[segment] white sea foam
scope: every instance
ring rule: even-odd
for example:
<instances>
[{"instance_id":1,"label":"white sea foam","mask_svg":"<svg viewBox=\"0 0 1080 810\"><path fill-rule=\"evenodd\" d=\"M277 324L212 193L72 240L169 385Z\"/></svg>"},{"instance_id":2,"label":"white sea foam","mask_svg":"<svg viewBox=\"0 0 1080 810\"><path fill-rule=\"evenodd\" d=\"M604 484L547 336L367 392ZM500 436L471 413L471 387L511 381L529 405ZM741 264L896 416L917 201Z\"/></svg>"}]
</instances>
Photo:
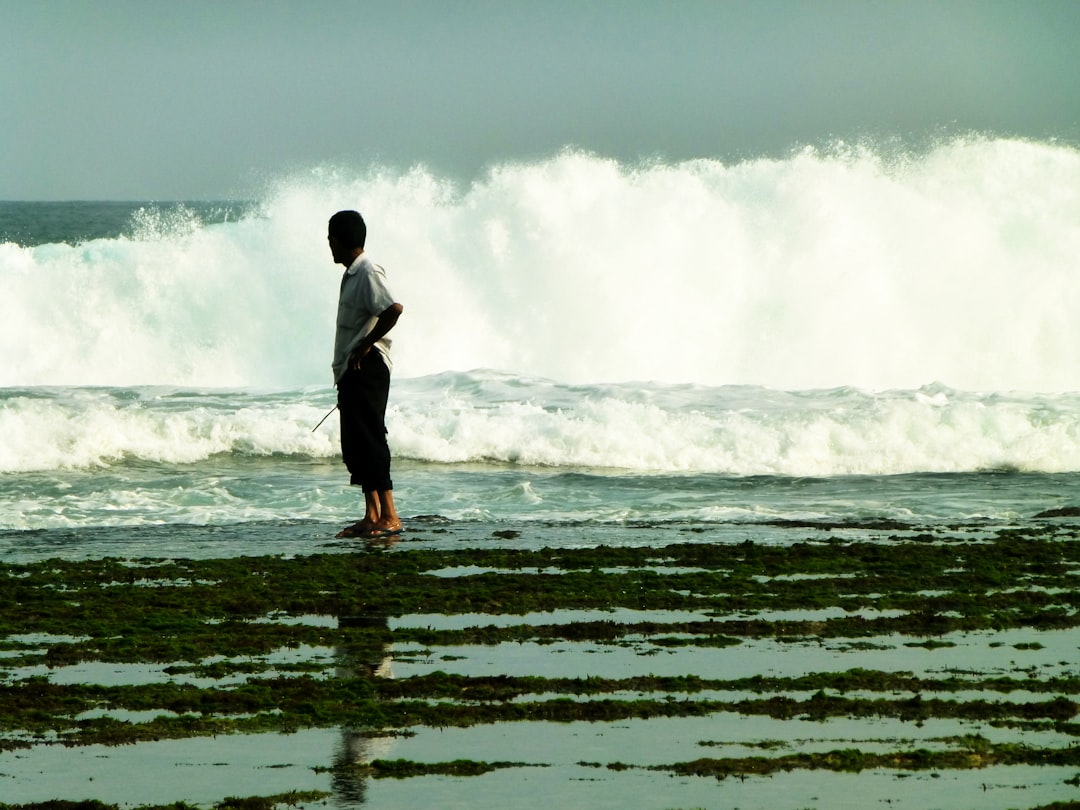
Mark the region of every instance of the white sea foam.
<instances>
[{"instance_id":1,"label":"white sea foam","mask_svg":"<svg viewBox=\"0 0 1080 810\"><path fill-rule=\"evenodd\" d=\"M1058 472L1080 470L1080 396L1010 396L965 394L937 386L920 390L870 393L851 388L795 393L736 387L607 386L603 388L544 386L503 399L481 384L482 393L449 389L441 400L422 397L407 387L391 414L395 451L408 457L441 462L491 461L559 467L610 468L644 472L680 472L749 475L818 476L1007 470Z\"/></svg>"},{"instance_id":2,"label":"white sea foam","mask_svg":"<svg viewBox=\"0 0 1080 810\"><path fill-rule=\"evenodd\" d=\"M143 215L129 237L33 247L0 246L0 386L83 385L165 385L293 388L327 383L337 277L324 240L326 218L340 207L359 207L370 219L369 252L384 265L406 313L394 335L397 376L420 377L449 370L488 368L576 383L640 380L713 386L745 384L791 389L855 386L865 389L916 388L936 379L963 390L1080 391L1079 321L1080 151L1064 145L968 137L917 155L889 155L869 147L801 151L784 160L760 160L731 165L709 160L628 167L596 156L568 153L532 164L503 165L465 188L425 170L320 170L283 178L265 192L256 212L236 222L204 226L190 218ZM674 464L673 451L641 446L626 462ZM606 418L648 422L646 413L617 415Z\"/></svg>"},{"instance_id":3,"label":"white sea foam","mask_svg":"<svg viewBox=\"0 0 1080 810\"><path fill-rule=\"evenodd\" d=\"M763 388L644 385L573 386L491 373L470 373L407 379L396 384L387 418L394 452L397 458L448 464L477 462L566 469L604 469L645 473L714 473L734 475L830 476L1002 470L1057 472L1080 471L1080 395L977 395L936 386L913 391L869 392L851 388L785 393ZM315 390L261 394L246 392L175 393L169 389L88 389L37 391L14 392L0 403L0 472L88 469L133 461L191 464L218 456L332 458L338 455L338 421L332 417L316 433L311 430L333 404L332 396Z\"/></svg>"},{"instance_id":4,"label":"white sea foam","mask_svg":"<svg viewBox=\"0 0 1080 810\"><path fill-rule=\"evenodd\" d=\"M326 457L337 453L336 439L329 430L316 434L310 430L322 415L318 407L304 402L302 391L283 401L241 394L188 395L179 400L150 390L139 395L105 389L74 390L18 392L0 401L0 472L85 469L133 460L181 464L200 462L216 455L270 456L275 454Z\"/></svg>"}]
</instances>

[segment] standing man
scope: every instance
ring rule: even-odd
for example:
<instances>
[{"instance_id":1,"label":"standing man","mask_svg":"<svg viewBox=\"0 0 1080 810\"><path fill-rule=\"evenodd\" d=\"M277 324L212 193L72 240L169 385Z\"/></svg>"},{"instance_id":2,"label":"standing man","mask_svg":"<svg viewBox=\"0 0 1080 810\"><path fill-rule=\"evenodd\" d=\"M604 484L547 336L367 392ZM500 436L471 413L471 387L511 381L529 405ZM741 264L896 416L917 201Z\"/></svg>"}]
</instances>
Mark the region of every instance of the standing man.
<instances>
[{"instance_id":1,"label":"standing man","mask_svg":"<svg viewBox=\"0 0 1080 810\"><path fill-rule=\"evenodd\" d=\"M329 220L328 239L334 262L346 267L340 286L333 365L340 415L342 458L350 474L350 484L362 487L365 497L365 514L363 519L341 531L336 537L388 538L402 532L402 524L395 508L390 475L391 457L386 435L385 418L390 379L390 340L385 337L400 317L404 307L395 301L386 284L385 271L365 255L366 225L359 212L349 210L336 213Z\"/></svg>"}]
</instances>

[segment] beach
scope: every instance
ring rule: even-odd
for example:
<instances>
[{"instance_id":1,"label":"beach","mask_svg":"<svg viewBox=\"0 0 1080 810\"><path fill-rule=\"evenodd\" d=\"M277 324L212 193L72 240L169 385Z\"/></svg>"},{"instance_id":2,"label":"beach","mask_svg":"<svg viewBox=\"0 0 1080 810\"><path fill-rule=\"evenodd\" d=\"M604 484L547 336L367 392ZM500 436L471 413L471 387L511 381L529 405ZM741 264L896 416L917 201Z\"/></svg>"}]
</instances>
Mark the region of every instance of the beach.
<instances>
[{"instance_id":1,"label":"beach","mask_svg":"<svg viewBox=\"0 0 1080 810\"><path fill-rule=\"evenodd\" d=\"M0 329L0 810L403 810L407 808L644 808L662 810L1054 810L1080 806L1080 563L1080 265L1080 49L1080 4L1052 0L454 3L437 2L177 3L0 1ZM334 367L336 333L352 320L342 263L361 250L387 284L371 307L391 380L384 414L392 483L345 469ZM381 522L405 531L370 542L336 536L372 515L358 479L383 492ZM346 247L328 224L342 210L363 214Z\"/></svg>"},{"instance_id":2,"label":"beach","mask_svg":"<svg viewBox=\"0 0 1080 810\"><path fill-rule=\"evenodd\" d=\"M267 529L264 555L62 558L4 565L4 726L0 789L6 804L96 800L108 806L216 806L230 797L263 798L268 806L405 808L422 802L445 807L759 807L1037 808L1077 799L1077 722L1076 523L1069 517L927 525L877 521L791 521L718 527L689 522L664 525L477 524L414 515L398 542L377 546L333 539L334 527L310 522ZM192 548L221 528L130 529L139 548L158 534L180 534Z\"/></svg>"},{"instance_id":3,"label":"beach","mask_svg":"<svg viewBox=\"0 0 1080 810\"><path fill-rule=\"evenodd\" d=\"M627 166L575 151L499 170L464 187L422 169L296 173L247 202L0 204L0 345L0 564L4 571L0 803L93 802L120 808L418 807L870 808L1043 808L1077 800L1076 492L1080 481L1080 383L1073 357L1075 224L1068 189L1078 152L1061 144L956 137L900 160L882 150L806 149L782 159ZM325 250L326 216L347 202L373 212L373 250L403 302L387 416L395 497L407 531L381 547L334 538L361 515L362 493L347 485L329 366L338 271ZM659 222L652 250L665 264L642 262L625 222ZM686 302L656 340L658 276L669 299Z\"/></svg>"}]
</instances>

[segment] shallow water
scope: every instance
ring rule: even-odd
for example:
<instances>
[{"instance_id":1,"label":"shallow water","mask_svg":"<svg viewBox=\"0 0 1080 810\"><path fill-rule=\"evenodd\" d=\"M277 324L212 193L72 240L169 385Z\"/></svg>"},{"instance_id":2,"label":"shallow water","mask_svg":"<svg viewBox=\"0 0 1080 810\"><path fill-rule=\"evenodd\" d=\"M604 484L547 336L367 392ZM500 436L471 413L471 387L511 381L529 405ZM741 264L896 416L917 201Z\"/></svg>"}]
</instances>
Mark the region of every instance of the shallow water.
<instances>
[{"instance_id":1,"label":"shallow water","mask_svg":"<svg viewBox=\"0 0 1080 810\"><path fill-rule=\"evenodd\" d=\"M790 678L821 672L844 671L855 667L890 672L910 672L921 678L958 673L986 677L1000 676L1023 677L1036 671L1041 678L1080 676L1080 629L1060 631L1016 631L1008 633L954 633L934 638L952 646L929 649L911 646L912 637L893 636L860 638L857 646L844 639L790 641L755 639L719 649L694 647L688 649L654 645L648 638L624 638L613 644L559 641L539 643L520 642L478 646L432 647L414 644L393 646L392 658L395 677L407 677L441 671L471 676L509 675L514 676L622 678L640 675L675 676L680 675L732 679L761 675ZM1014 644L1038 642L1040 649L1016 649Z\"/></svg>"},{"instance_id":2,"label":"shallow water","mask_svg":"<svg viewBox=\"0 0 1080 810\"><path fill-rule=\"evenodd\" d=\"M839 607L860 579L832 564L826 574L779 554L772 572L755 571L744 581L760 588L821 587L831 600L803 609L639 609L623 606L604 609L405 611L385 618L389 634L524 627L522 640L487 644L392 641L371 677L407 682L440 672L473 676L625 679L646 675L697 676L715 681L869 671L970 682L970 688L921 694L946 706L986 701L1008 720L883 716L780 719L754 709L723 708L775 698L811 701L811 691L711 687L700 691L636 691L625 688L571 695L543 691L545 682L506 701L516 707L570 701L619 706L641 701L713 705L703 716L561 722L496 720L461 728L412 725L403 736L370 739L348 726L140 743L120 747L43 745L0 753L0 794L9 802L94 798L125 806L182 801L210 804L229 796L263 796L297 790L324 790L329 797L301 808L407 808L437 801L440 807L698 807L745 807L775 810L887 807L1002 808L1030 807L1076 797L1075 767L1001 765L972 769L821 771L803 767L767 776L715 777L675 775L668 766L696 760L819 754L846 749L883 753L964 748L964 739L1067 751L1075 733L1047 722L1024 728L1014 718L1060 697L1040 687L1052 678L1072 684L1080 672L1080 632L1074 627L937 632L931 635L735 635L736 645L708 647L707 638L665 629L710 621L708 632L723 636L725 622L806 622L823 630L831 618L903 616L904 611ZM269 555L302 561L310 552L325 552L345 566L366 560L390 566L423 558L414 575L432 588L480 588L502 578L541 573L536 588L576 573L617 579L638 572L658 595L683 577L705 577L722 594L743 549L820 551L841 564L847 547L880 556L936 548L971 554L996 542L1000 527L990 521L948 526L898 524L877 528L855 522L580 524L522 520L487 523L430 518L413 519L399 543L382 551L334 539L335 524L304 522L218 526L132 526L104 529L7 533L11 557L94 560L106 555L137 559L127 584L108 569L108 591L118 599L167 581L172 592L189 580L215 580L214 561L259 551L251 570ZM346 653L336 647L299 644L252 657L221 655L202 662L268 664L269 670L212 677L201 671L166 672L167 664L87 662L63 666L23 665L19 658L81 640L76 636L20 633L4 639L4 683L39 675L56 684L190 683L201 687L238 685L289 673L292 664L318 664L314 679L338 679L354 674ZM343 765L374 759L443 764L455 760L519 764L475 776L417 775L396 779ZM1068 595L1069 573L1042 564L1028 573L1022 564L972 592L1020 589ZM248 618L252 632L274 625L335 630L338 617L301 608L295 615L262 607ZM1068 520L1009 524L1032 542L1053 543L1072 544L1074 529ZM591 623L655 628L583 641L542 635L544 628L575 628ZM635 564L575 563L575 548L649 549ZM463 564L453 553L470 549L552 551L535 558L501 557L501 564ZM863 688L828 695L866 701L912 701L911 691ZM724 555L725 563L688 565L678 562L681 547ZM207 569L152 569L153 560L205 559ZM949 553L940 564L959 589L966 571ZM1015 679L1015 691L997 692L981 683L996 676ZM146 723L147 713L83 714ZM937 591L914 584L910 599L931 601ZM463 701L439 697L426 700L461 706Z\"/></svg>"},{"instance_id":3,"label":"shallow water","mask_svg":"<svg viewBox=\"0 0 1080 810\"><path fill-rule=\"evenodd\" d=\"M784 739L790 732L782 721L721 715L703 719L660 719L614 723L504 724L467 729L422 730L416 737L371 742L352 739L346 730L319 730L147 743L126 747L46 748L20 754L0 753L0 787L7 802L47 801L62 789L68 796L90 796L126 807L163 802L166 796L182 796L190 803L209 805L227 795L271 795L296 790L333 791L329 806L346 810L419 807L437 798L440 807L496 808L603 807L734 807L767 810L887 807L977 807L992 810L1036 806L1076 795L1064 782L1075 775L1075 768L1015 766L969 771L902 772L875 769L854 774L803 771L748 778L681 777L641 768L709 756L762 754L757 742ZM873 749L875 738L888 739L898 731L916 747L934 747L934 739L971 730L960 723L932 721L919 728L886 721L855 722L805 723L798 730L800 750ZM479 777L420 776L407 779L344 779L315 771L360 753L363 757L405 758L422 762L460 758L492 762L509 759L538 765L499 770ZM728 743L725 750L699 745L700 740L715 740L719 733ZM635 766L628 770L611 771L605 764L616 761ZM319 801L297 805L307 810L328 806Z\"/></svg>"}]
</instances>

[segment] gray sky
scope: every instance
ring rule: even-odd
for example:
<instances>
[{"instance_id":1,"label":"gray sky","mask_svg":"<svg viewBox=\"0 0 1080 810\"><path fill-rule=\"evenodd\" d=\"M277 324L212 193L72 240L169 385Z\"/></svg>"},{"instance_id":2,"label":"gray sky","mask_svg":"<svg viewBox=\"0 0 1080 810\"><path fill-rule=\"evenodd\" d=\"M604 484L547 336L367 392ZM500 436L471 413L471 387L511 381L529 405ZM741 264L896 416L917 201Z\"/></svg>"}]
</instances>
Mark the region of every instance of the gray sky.
<instances>
[{"instance_id":1,"label":"gray sky","mask_svg":"<svg viewBox=\"0 0 1080 810\"><path fill-rule=\"evenodd\" d=\"M360 167L375 161L402 168L419 163L466 180L497 161L540 159L568 145L623 160L711 157L732 161L840 138L899 136L914 143L939 134L968 131L1080 142L1080 0L753 0L662 2L575 0L491 1L239 0L0 0L0 199L198 199L240 197L265 178L327 162Z\"/></svg>"}]
</instances>

